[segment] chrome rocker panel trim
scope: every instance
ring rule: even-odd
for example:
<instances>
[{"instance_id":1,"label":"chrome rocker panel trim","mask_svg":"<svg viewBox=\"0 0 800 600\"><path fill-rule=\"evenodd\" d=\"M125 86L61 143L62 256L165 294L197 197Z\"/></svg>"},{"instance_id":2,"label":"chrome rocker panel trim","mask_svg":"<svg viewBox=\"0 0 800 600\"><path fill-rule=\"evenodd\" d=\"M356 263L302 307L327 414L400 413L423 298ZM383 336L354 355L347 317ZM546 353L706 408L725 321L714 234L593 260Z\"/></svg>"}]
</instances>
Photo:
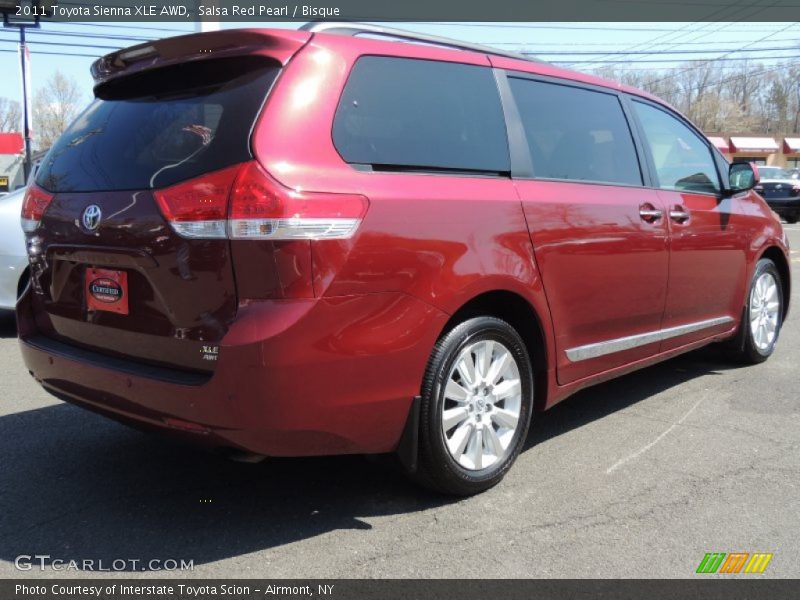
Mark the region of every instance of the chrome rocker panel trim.
<instances>
[{"instance_id":1,"label":"chrome rocker panel trim","mask_svg":"<svg viewBox=\"0 0 800 600\"><path fill-rule=\"evenodd\" d=\"M566 350L567 358L572 362L579 362L669 339L690 333L734 322L732 317L725 316L663 329L656 331L590 344Z\"/></svg>"}]
</instances>

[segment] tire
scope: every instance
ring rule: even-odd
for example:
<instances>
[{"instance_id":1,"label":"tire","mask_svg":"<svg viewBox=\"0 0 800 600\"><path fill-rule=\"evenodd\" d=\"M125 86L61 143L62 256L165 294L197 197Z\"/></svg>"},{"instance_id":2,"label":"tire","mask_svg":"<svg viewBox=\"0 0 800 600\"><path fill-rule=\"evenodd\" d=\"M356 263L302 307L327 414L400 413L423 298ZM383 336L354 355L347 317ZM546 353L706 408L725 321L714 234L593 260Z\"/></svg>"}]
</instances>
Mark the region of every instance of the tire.
<instances>
[{"instance_id":1,"label":"tire","mask_svg":"<svg viewBox=\"0 0 800 600\"><path fill-rule=\"evenodd\" d=\"M435 346L426 371L421 393L418 468L413 477L422 485L443 493L462 496L477 494L494 486L506 475L524 445L532 413L534 383L531 362L523 340L511 325L494 317L483 316L467 319L442 336ZM444 411L449 411L446 426Z\"/></svg>"},{"instance_id":2,"label":"tire","mask_svg":"<svg viewBox=\"0 0 800 600\"><path fill-rule=\"evenodd\" d=\"M795 214L784 216L784 218L788 224L796 224L800 218L799 214L795 213Z\"/></svg>"},{"instance_id":3,"label":"tire","mask_svg":"<svg viewBox=\"0 0 800 600\"><path fill-rule=\"evenodd\" d=\"M781 330L783 313L783 293L781 276L775 264L769 259L762 258L758 262L749 286L747 299L743 312L737 346L732 352L732 358L746 364L755 364L763 362L769 358L774 351Z\"/></svg>"}]
</instances>

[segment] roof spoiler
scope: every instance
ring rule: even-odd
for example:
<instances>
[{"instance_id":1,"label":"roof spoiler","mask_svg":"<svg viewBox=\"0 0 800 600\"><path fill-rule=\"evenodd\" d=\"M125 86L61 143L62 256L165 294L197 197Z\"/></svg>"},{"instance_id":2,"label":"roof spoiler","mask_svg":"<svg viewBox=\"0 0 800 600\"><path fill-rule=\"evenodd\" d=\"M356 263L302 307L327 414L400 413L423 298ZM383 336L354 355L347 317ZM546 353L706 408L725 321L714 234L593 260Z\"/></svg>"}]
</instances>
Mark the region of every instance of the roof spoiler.
<instances>
[{"instance_id":1,"label":"roof spoiler","mask_svg":"<svg viewBox=\"0 0 800 600\"><path fill-rule=\"evenodd\" d=\"M251 54L267 55L285 65L293 55L311 39L312 34L304 31L271 29L257 30L225 30L179 36L148 42L127 48L105 55L94 62L91 67L91 73L95 83L95 89L112 80L148 70L196 60L204 60Z\"/></svg>"}]
</instances>

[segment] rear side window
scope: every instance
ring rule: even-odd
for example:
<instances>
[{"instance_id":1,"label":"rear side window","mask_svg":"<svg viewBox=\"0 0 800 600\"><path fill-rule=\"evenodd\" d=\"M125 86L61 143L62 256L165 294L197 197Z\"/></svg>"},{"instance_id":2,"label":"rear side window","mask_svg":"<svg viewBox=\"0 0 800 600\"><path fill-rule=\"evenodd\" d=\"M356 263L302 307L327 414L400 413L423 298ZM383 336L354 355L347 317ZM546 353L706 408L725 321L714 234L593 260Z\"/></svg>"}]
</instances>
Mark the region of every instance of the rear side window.
<instances>
[{"instance_id":1,"label":"rear side window","mask_svg":"<svg viewBox=\"0 0 800 600\"><path fill-rule=\"evenodd\" d=\"M412 59L383 57L362 57L356 63L350 75L335 116L333 137L336 148L346 162L383 167L478 171L504 173L510 171L506 129L499 96L492 72L488 67Z\"/></svg>"},{"instance_id":2,"label":"rear side window","mask_svg":"<svg viewBox=\"0 0 800 600\"><path fill-rule=\"evenodd\" d=\"M635 100L633 105L641 123L645 138L650 149L658 179L659 186L664 189L717 193L720 189L719 180L711 151L706 141L675 117L662 110Z\"/></svg>"},{"instance_id":3,"label":"rear side window","mask_svg":"<svg viewBox=\"0 0 800 600\"><path fill-rule=\"evenodd\" d=\"M642 178L631 132L619 101L616 95L563 85L510 77L509 83L519 109L532 159L535 177L630 185L642 185Z\"/></svg>"},{"instance_id":4,"label":"rear side window","mask_svg":"<svg viewBox=\"0 0 800 600\"><path fill-rule=\"evenodd\" d=\"M57 141L42 164L35 181L50 192L71 192L160 188L247 160L251 157L249 142L251 128L269 89L279 70L279 63L260 57L242 57L192 63L150 71L113 82L96 89L96 98Z\"/></svg>"}]
</instances>

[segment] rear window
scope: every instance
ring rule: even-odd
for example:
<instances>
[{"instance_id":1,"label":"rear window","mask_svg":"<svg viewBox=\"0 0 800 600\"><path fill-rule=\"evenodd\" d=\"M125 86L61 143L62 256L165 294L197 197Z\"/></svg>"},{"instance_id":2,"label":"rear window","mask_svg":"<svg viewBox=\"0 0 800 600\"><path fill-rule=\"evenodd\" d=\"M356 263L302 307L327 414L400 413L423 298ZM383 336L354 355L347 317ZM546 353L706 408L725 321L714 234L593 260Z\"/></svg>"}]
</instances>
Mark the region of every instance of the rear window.
<instances>
[{"instance_id":1,"label":"rear window","mask_svg":"<svg viewBox=\"0 0 800 600\"><path fill-rule=\"evenodd\" d=\"M190 63L151 71L102 86L95 90L96 98L57 141L47 155L36 178L38 185L52 192L72 192L160 188L252 158L249 143L251 127L279 70L279 63L260 57L240 57Z\"/></svg>"},{"instance_id":2,"label":"rear window","mask_svg":"<svg viewBox=\"0 0 800 600\"><path fill-rule=\"evenodd\" d=\"M789 179L793 176L789 171L781 168L773 167L769 167L759 166L759 173L763 179Z\"/></svg>"},{"instance_id":3,"label":"rear window","mask_svg":"<svg viewBox=\"0 0 800 600\"><path fill-rule=\"evenodd\" d=\"M499 96L492 72L488 67L412 59L384 57L362 57L357 62L350 75L335 116L333 135L336 148L346 162L383 167L397 167L495 172L510 171L506 129Z\"/></svg>"}]
</instances>

